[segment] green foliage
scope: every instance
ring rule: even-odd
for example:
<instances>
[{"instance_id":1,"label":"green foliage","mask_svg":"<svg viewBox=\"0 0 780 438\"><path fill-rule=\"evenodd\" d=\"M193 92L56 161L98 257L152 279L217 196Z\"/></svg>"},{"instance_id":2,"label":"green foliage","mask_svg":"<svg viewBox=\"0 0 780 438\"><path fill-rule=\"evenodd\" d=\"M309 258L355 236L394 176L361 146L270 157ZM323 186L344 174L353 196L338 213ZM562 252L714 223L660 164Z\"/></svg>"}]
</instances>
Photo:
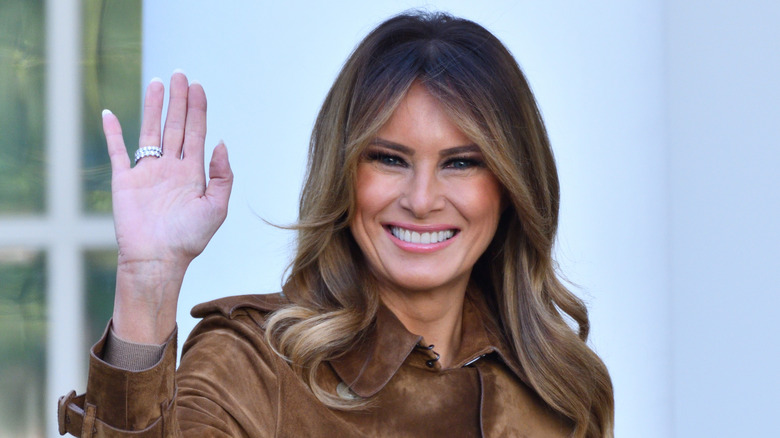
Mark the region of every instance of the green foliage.
<instances>
[{"instance_id":1,"label":"green foliage","mask_svg":"<svg viewBox=\"0 0 780 438\"><path fill-rule=\"evenodd\" d=\"M46 209L46 76L47 72L45 0L0 0L0 216L11 215L43 216ZM82 0L82 130L81 171L84 213L111 213L110 168L101 126L101 110L110 108L121 119L126 142L132 153L137 143L141 114L141 0ZM44 435L45 418L51 418L54 401L45 399L47 313L46 300L46 257L44 252L36 250L0 248L0 436L36 437ZM84 305L88 316L87 345L91 345L102 332L112 311L116 264L116 250L84 252L86 290Z\"/></svg>"},{"instance_id":2,"label":"green foliage","mask_svg":"<svg viewBox=\"0 0 780 438\"><path fill-rule=\"evenodd\" d=\"M86 291L84 304L88 317L84 345L93 345L102 335L108 321L112 317L117 264L117 254L115 250L101 250L99 251L88 251L84 254L85 268Z\"/></svg>"},{"instance_id":3,"label":"green foliage","mask_svg":"<svg viewBox=\"0 0 780 438\"><path fill-rule=\"evenodd\" d=\"M84 190L84 207L87 212L106 213L111 212L110 166L102 131L101 111L107 107L118 116L122 124L126 144L132 153L138 142L138 133L140 129L142 89L141 78L141 29L142 23L141 0L84 0L83 46L83 153L83 163L82 182Z\"/></svg>"},{"instance_id":4,"label":"green foliage","mask_svg":"<svg viewBox=\"0 0 780 438\"><path fill-rule=\"evenodd\" d=\"M17 213L34 213L43 212L45 203L44 150L45 117L45 30L42 0L3 0L0 4L0 214Z\"/></svg>"},{"instance_id":5,"label":"green foliage","mask_svg":"<svg viewBox=\"0 0 780 438\"><path fill-rule=\"evenodd\" d=\"M45 208L45 149L46 114L45 101L46 49L44 1L40 0L4 0L0 5L0 214L42 213ZM131 150L136 146L141 114L141 0L83 0L82 66L83 112L82 186L85 212L109 213L111 209L110 168L102 132L100 113L108 107L122 120L126 143Z\"/></svg>"},{"instance_id":6,"label":"green foliage","mask_svg":"<svg viewBox=\"0 0 780 438\"><path fill-rule=\"evenodd\" d=\"M0 423L4 436L23 436L23 431L31 436L43 436L43 423L40 419L43 412L47 412L44 401L46 334L47 328L44 271L45 273L45 258L43 253L19 250L4 250L0 255L0 391Z\"/></svg>"}]
</instances>

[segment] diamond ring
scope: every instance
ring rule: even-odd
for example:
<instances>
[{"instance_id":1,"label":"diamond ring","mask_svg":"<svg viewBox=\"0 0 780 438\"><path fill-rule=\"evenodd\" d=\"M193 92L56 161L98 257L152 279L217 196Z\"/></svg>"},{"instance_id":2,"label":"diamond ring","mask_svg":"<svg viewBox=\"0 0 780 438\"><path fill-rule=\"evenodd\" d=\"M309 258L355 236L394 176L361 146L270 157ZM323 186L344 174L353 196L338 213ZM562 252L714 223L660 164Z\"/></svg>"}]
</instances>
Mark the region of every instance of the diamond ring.
<instances>
[{"instance_id":1,"label":"diamond ring","mask_svg":"<svg viewBox=\"0 0 780 438\"><path fill-rule=\"evenodd\" d=\"M135 153L135 163L137 164L140 159L149 156L153 156L159 159L163 154L162 148L158 146L143 146L138 149Z\"/></svg>"}]
</instances>

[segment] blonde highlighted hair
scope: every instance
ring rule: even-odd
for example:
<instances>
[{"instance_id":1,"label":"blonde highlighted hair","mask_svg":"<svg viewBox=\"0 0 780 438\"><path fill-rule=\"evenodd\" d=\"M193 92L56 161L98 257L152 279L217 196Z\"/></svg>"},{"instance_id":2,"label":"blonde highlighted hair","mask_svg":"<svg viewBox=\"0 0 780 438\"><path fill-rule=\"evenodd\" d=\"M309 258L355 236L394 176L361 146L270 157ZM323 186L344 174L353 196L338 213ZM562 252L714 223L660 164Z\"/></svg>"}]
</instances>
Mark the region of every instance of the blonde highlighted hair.
<instances>
[{"instance_id":1,"label":"blonde highlighted hair","mask_svg":"<svg viewBox=\"0 0 780 438\"><path fill-rule=\"evenodd\" d=\"M474 267L472 277L497 315L507 341L538 395L553 409L573 421L575 437L612 437L614 409L612 384L605 365L586 344L589 327L586 305L564 287L557 277L552 252L558 223L559 184L553 155L542 119L525 77L511 54L495 36L474 22L439 13L408 13L391 18L372 31L351 54L328 94L315 123L310 143L308 169L300 201L297 251L282 291L293 304L274 313L267 321L266 337L279 354L286 358L323 404L339 409L355 408L357 404L336 398L316 383L319 365L348 351L372 324L380 301L363 256L348 228L354 212L356 168L362 152L390 116L415 80L444 105L450 117L470 139L480 146L487 165L503 186L508 203L493 241ZM566 317L574 321L577 331L568 326Z\"/></svg>"}]
</instances>

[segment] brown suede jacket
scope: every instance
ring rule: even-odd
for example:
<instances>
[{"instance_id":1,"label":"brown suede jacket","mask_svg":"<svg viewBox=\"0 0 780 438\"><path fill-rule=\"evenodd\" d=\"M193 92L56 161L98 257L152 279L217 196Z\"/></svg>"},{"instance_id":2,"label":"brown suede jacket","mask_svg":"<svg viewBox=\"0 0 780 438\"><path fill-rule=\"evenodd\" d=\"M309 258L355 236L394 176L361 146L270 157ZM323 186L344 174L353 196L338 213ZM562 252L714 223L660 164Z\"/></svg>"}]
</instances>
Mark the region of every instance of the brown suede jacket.
<instances>
[{"instance_id":1,"label":"brown suede jacket","mask_svg":"<svg viewBox=\"0 0 780 438\"><path fill-rule=\"evenodd\" d=\"M176 370L176 332L166 343L162 358L155 366L137 373L114 367L101 360L106 336L92 348L86 395L69 394L59 399L59 433L85 437L495 437L567 437L572 432L570 423L550 410L529 387L526 376L510 355L496 324L480 300L468 299L464 307L461 345L451 368L442 369L433 351L422 347L422 338L407 331L400 321L386 307L380 307L374 328L358 348L322 366L318 376L324 388L343 398L359 397L372 399L371 408L355 411L332 410L323 405L264 340L262 325L265 315L282 305L279 294L230 297L195 306L191 315L203 318L184 345L180 368Z\"/></svg>"}]
</instances>

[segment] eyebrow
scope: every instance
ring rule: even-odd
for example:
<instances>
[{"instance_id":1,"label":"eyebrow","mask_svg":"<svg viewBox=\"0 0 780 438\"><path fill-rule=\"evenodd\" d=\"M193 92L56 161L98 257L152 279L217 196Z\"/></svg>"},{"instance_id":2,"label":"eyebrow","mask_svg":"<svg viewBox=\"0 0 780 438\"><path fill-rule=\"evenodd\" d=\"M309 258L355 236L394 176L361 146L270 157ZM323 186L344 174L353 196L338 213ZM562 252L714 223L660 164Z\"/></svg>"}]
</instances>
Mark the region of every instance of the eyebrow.
<instances>
[{"instance_id":1,"label":"eyebrow","mask_svg":"<svg viewBox=\"0 0 780 438\"><path fill-rule=\"evenodd\" d=\"M413 149L407 146L397 143L379 138L376 138L372 140L371 144L391 149L404 154L412 156L415 152ZM445 149L439 152L439 156L446 157L466 153L481 153L481 149L475 144L468 144L470 145L457 146Z\"/></svg>"}]
</instances>

